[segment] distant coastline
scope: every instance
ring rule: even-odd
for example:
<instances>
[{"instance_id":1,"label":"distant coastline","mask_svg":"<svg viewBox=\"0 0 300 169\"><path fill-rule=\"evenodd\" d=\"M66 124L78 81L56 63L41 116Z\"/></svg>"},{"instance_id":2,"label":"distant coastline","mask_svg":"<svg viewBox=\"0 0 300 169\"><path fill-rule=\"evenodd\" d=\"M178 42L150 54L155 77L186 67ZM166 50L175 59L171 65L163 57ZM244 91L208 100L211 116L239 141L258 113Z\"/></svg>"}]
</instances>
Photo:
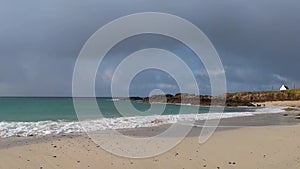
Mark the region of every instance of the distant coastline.
<instances>
[{"instance_id":1,"label":"distant coastline","mask_svg":"<svg viewBox=\"0 0 300 169\"><path fill-rule=\"evenodd\" d=\"M222 95L216 96L203 95L199 95L184 93L178 93L174 95L170 94L160 95L153 95L149 97L141 97L137 96L125 97L96 97L96 99L116 99L127 100L140 101L146 103L163 103L178 104L195 105L206 106L210 106L212 99L218 106L218 103L223 104L226 98L225 106L229 106L233 107L238 106L246 106L250 107L259 106L263 106L264 102L277 101L296 101L300 100L300 88L297 89L294 89L282 91L271 91L249 92L245 92L227 93ZM76 98L95 98L93 97L83 97L61 96L0 96L0 98L71 98L69 99Z\"/></svg>"},{"instance_id":2,"label":"distant coastline","mask_svg":"<svg viewBox=\"0 0 300 169\"><path fill-rule=\"evenodd\" d=\"M125 99L144 102L147 103L163 103L186 104L206 106L210 106L213 99L215 104L224 104L224 100L226 99L225 106L246 106L251 107L258 106L264 106L263 102L278 101L295 101L300 100L300 89L291 89L293 90L279 91L271 91L251 92L247 92L227 93L222 95L216 96L203 95L199 95L184 93L178 93L174 95L170 94L160 95L153 95L149 97L130 97ZM262 103L260 104L254 104L256 103Z\"/></svg>"}]
</instances>

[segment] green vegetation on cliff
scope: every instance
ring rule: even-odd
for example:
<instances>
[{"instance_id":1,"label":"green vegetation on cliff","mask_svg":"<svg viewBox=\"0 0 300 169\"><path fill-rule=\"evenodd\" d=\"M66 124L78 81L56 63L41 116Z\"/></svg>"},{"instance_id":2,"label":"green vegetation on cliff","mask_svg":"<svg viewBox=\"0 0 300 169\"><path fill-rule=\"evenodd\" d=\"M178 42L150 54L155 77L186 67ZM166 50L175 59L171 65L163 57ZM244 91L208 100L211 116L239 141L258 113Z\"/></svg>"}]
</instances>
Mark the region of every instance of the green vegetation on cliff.
<instances>
[{"instance_id":1,"label":"green vegetation on cliff","mask_svg":"<svg viewBox=\"0 0 300 169\"><path fill-rule=\"evenodd\" d=\"M275 101L294 100L300 100L300 89L290 89L292 90L280 91L271 91L253 92L247 92L229 93L227 95L227 99L239 100L255 102Z\"/></svg>"}]
</instances>

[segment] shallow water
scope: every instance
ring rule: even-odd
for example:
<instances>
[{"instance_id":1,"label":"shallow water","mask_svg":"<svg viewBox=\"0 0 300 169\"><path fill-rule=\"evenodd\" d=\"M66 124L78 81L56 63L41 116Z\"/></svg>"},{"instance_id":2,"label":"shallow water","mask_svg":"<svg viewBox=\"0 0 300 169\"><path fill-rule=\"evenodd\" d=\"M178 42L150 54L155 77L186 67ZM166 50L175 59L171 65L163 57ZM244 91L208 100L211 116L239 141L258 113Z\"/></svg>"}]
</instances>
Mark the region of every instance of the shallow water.
<instances>
[{"instance_id":1,"label":"shallow water","mask_svg":"<svg viewBox=\"0 0 300 169\"><path fill-rule=\"evenodd\" d=\"M82 126L84 126L86 130L90 131L110 129L138 128L143 127L151 127L165 124L169 124L181 122L188 122L190 123L195 120L202 120L220 118L226 118L248 116L252 116L256 114L282 112L282 107L253 108L241 107L237 107L225 108L224 113L220 112L216 112L208 116L209 107L199 106L180 105L170 104L151 104L134 101L116 100L114 104L113 99L97 99L97 104L103 115L100 115L92 110L89 106L84 106L83 112L80 116L80 123L74 109L72 98L0 98L0 137L21 136L40 136L52 134L57 135L57 134L78 133L83 131ZM89 102L91 98L80 98L84 102ZM132 104L136 110L133 110L128 107L128 103ZM122 110L118 111L115 104L119 106ZM90 112L85 114L84 112ZM213 109L218 110L218 108Z\"/></svg>"}]
</instances>

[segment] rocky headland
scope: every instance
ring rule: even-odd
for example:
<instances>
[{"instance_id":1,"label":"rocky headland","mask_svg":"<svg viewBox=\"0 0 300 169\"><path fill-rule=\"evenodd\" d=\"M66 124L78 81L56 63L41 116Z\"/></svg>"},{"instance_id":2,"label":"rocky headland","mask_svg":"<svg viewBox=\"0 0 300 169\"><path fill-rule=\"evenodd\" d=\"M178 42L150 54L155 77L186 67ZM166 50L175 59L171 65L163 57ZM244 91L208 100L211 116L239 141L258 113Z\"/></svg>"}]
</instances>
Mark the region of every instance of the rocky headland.
<instances>
[{"instance_id":1,"label":"rocky headland","mask_svg":"<svg viewBox=\"0 0 300 169\"><path fill-rule=\"evenodd\" d=\"M132 100L146 102L146 103L153 102L165 103L184 104L199 105L208 106L212 104L212 100L214 105L224 105L225 100L225 106L263 106L260 104L253 104L257 102L262 103L272 101L291 101L300 100L300 89L293 89L295 90L278 91L274 91L252 92L248 92L228 93L218 96L199 95L183 93L178 93L174 95L170 94L162 95L153 95L149 97L141 98L143 97L131 97L128 99Z\"/></svg>"}]
</instances>

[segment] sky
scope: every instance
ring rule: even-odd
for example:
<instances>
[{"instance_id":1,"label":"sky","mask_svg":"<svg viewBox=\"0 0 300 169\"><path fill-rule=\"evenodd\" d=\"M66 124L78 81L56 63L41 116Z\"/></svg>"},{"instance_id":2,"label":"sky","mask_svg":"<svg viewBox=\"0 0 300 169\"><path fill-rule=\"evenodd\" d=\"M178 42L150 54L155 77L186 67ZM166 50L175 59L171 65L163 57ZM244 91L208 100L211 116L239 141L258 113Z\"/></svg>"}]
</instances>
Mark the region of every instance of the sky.
<instances>
[{"instance_id":1,"label":"sky","mask_svg":"<svg viewBox=\"0 0 300 169\"><path fill-rule=\"evenodd\" d=\"M126 15L141 12L160 12L172 14L183 18L194 24L206 34L216 49L224 66L228 92L272 90L278 90L281 85L285 84L290 87L300 87L299 65L300 61L300 0L269 0L265 1L259 0L191 0L187 1L175 0L126 0L120 1L88 0L9 0L0 0L0 96L72 96L72 76L75 63L81 49L90 36L100 28L113 20ZM138 35L122 41L112 48L99 67L95 82L97 96L110 96L110 89L111 79L117 65L128 55L138 50L155 47L165 49L173 52L186 62L193 72L200 87L200 94L210 94L210 85L206 70L193 52L188 47L172 38L158 35ZM175 94L178 90L178 86L173 78L164 72L157 70L147 70L138 74L131 83L129 91L130 95L139 96L147 96L153 89L160 89L167 93ZM172 60L165 61L162 55L162 61L172 66ZM180 72L180 67L176 71Z\"/></svg>"}]
</instances>

